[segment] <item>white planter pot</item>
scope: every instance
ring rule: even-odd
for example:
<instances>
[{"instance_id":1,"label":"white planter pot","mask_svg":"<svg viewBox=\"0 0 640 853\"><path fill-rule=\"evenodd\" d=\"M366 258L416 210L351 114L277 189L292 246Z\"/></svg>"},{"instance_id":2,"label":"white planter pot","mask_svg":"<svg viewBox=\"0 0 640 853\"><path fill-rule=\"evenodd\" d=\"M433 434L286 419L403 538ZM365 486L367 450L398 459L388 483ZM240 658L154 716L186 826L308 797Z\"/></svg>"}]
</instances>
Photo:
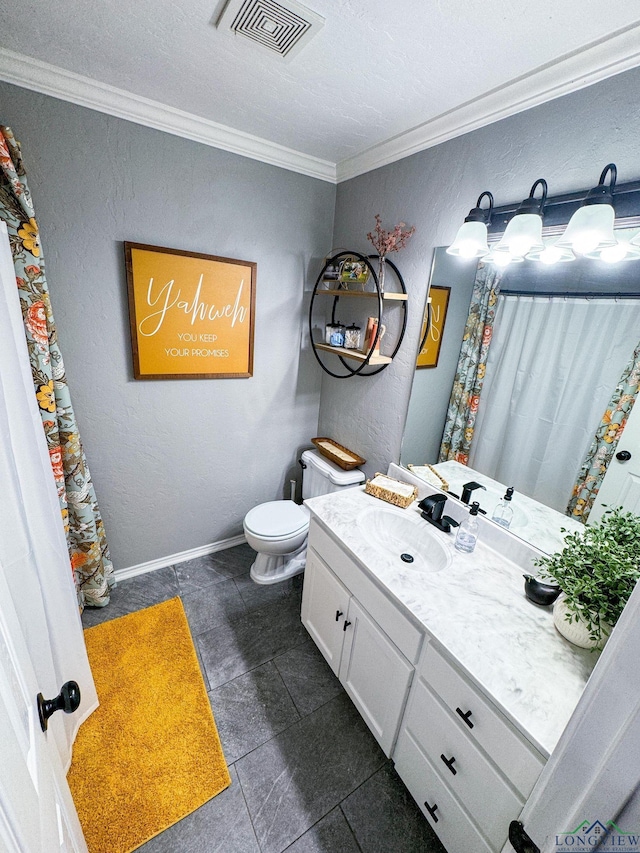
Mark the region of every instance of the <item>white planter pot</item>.
<instances>
[{"instance_id":1,"label":"white planter pot","mask_svg":"<svg viewBox=\"0 0 640 853\"><path fill-rule=\"evenodd\" d=\"M565 596L561 595L555 603L553 611L554 626L563 637L576 646L587 649L599 649L603 648L612 630L611 626L604 622L601 623L603 634L602 638L598 643L592 640L586 623L580 618L576 621L568 621L567 614L574 618L574 613L568 609L565 600Z\"/></svg>"}]
</instances>

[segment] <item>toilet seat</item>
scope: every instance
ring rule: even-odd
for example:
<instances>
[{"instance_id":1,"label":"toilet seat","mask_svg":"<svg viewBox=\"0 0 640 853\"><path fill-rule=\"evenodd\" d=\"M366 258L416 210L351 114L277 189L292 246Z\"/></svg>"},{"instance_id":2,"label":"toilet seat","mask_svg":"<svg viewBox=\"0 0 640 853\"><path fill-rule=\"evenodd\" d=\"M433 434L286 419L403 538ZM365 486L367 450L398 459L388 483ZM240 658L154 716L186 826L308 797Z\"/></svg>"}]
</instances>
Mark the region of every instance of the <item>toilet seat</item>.
<instances>
[{"instance_id":1,"label":"toilet seat","mask_svg":"<svg viewBox=\"0 0 640 853\"><path fill-rule=\"evenodd\" d=\"M248 512L244 520L244 526L246 531L261 539L269 541L276 541L291 538L305 530L309 524L309 511L291 500L269 501L259 505Z\"/></svg>"}]
</instances>

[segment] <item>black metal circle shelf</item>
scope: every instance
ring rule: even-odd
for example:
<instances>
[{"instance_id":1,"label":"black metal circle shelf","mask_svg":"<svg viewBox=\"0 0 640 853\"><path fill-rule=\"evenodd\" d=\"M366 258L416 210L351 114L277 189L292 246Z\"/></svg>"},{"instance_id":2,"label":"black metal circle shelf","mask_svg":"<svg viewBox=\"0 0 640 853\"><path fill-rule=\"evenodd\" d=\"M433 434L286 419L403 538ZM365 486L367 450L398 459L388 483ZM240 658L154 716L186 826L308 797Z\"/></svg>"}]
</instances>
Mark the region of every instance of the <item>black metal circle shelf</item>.
<instances>
[{"instance_id":1,"label":"black metal circle shelf","mask_svg":"<svg viewBox=\"0 0 640 853\"><path fill-rule=\"evenodd\" d=\"M387 259L385 263L395 276L400 287L401 291L382 292L376 272L371 262L379 260L377 255L366 256L354 251L342 251L327 260L317 279L312 293L309 311L309 330L311 343L315 357L322 369L330 376L340 379L355 376L373 376L385 369L394 359L402 343L405 334L407 321L407 293L404 281L396 265ZM314 339L313 318L314 302L319 295L334 296L331 314L331 323L336 321L336 310L340 297L359 297L366 296L376 300L378 325L376 336L367 355L355 350L350 351L317 343ZM329 267L334 267L346 258L354 258L364 263L368 268L376 289L365 293L346 290L324 290L319 287L326 283L325 274ZM370 364L380 335L380 330L385 300L402 306L402 320L397 342L391 354L383 364ZM329 368L320 357L318 350L331 353L336 356L348 373L337 373ZM345 358L356 359L362 363L354 369ZM376 366L372 371L364 372L365 368Z\"/></svg>"}]
</instances>

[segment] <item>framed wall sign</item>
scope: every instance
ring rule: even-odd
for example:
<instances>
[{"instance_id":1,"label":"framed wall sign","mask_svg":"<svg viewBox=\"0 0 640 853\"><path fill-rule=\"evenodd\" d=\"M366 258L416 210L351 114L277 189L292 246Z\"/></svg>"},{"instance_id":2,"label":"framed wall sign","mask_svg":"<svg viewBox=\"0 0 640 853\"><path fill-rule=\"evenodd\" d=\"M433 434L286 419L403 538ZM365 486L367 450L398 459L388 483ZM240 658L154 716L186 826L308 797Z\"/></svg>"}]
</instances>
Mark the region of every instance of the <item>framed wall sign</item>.
<instances>
[{"instance_id":1,"label":"framed wall sign","mask_svg":"<svg viewBox=\"0 0 640 853\"><path fill-rule=\"evenodd\" d=\"M134 370L135 379L232 378L247 378L252 376L255 311L256 263L141 244L125 242L125 251Z\"/></svg>"},{"instance_id":2,"label":"framed wall sign","mask_svg":"<svg viewBox=\"0 0 640 853\"><path fill-rule=\"evenodd\" d=\"M428 292L431 298L432 318L430 330L424 345L417 358L416 368L430 368L437 367L446 317L451 288L447 287L432 286ZM420 340L424 337L427 319L427 306L424 314Z\"/></svg>"}]
</instances>

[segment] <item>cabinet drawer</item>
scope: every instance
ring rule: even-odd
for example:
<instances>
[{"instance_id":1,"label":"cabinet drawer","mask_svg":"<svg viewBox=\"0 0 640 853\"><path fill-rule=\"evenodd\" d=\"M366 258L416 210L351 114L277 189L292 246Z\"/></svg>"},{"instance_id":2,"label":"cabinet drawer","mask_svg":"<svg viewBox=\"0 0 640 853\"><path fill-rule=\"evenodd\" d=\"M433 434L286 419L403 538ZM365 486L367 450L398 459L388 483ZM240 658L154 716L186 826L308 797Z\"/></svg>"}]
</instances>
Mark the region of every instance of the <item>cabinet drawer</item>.
<instances>
[{"instance_id":1,"label":"cabinet drawer","mask_svg":"<svg viewBox=\"0 0 640 853\"><path fill-rule=\"evenodd\" d=\"M420 677L427 682L448 708L463 731L480 745L491 759L505 774L526 800L545 763L544 759L502 715L463 675L430 644L426 649L420 669Z\"/></svg>"},{"instance_id":2,"label":"cabinet drawer","mask_svg":"<svg viewBox=\"0 0 640 853\"><path fill-rule=\"evenodd\" d=\"M492 848L488 843L462 806L444 784L407 729L403 725L394 756L397 771L401 777L426 818L450 853L496 853L500 848ZM505 827L503 843L509 828ZM431 807L433 814L428 811L427 806Z\"/></svg>"},{"instance_id":3,"label":"cabinet drawer","mask_svg":"<svg viewBox=\"0 0 640 853\"><path fill-rule=\"evenodd\" d=\"M498 771L452 718L448 710L444 708L422 681L417 681L403 726L444 780L449 788L463 804L482 832L493 846L499 849L504 843L509 823L518 816L522 808L522 801Z\"/></svg>"},{"instance_id":4,"label":"cabinet drawer","mask_svg":"<svg viewBox=\"0 0 640 853\"><path fill-rule=\"evenodd\" d=\"M411 621L389 600L388 595L381 591L358 564L346 555L344 551L319 524L316 520L312 519L310 524L309 547L313 548L363 606L409 661L414 664L417 662L422 644L423 632Z\"/></svg>"}]
</instances>

